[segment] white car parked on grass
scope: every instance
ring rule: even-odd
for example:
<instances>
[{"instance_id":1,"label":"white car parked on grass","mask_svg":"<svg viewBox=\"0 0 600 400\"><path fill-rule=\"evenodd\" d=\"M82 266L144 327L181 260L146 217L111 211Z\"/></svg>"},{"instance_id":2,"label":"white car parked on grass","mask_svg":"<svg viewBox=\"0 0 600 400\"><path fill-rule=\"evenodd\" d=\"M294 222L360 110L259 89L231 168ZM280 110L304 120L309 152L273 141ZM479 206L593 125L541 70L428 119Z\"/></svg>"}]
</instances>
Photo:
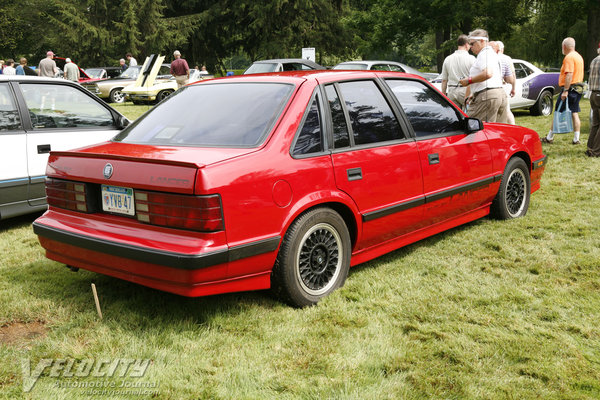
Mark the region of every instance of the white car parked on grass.
<instances>
[{"instance_id":1,"label":"white car parked on grass","mask_svg":"<svg viewBox=\"0 0 600 400\"><path fill-rule=\"evenodd\" d=\"M68 80L15 75L0 75L0 219L6 218L43 210L46 206L45 179L46 167L50 151L62 151L106 141L114 136L130 122L125 117L79 85ZM72 196L77 196L75 187Z\"/></svg>"}]
</instances>

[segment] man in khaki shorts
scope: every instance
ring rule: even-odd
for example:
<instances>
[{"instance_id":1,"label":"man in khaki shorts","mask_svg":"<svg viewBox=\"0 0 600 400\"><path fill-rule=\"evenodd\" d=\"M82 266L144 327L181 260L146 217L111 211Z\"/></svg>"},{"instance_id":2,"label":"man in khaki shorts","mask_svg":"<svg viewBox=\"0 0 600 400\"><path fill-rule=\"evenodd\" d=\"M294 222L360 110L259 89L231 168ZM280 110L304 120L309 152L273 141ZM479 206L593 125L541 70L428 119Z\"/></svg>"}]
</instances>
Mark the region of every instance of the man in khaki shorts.
<instances>
[{"instance_id":1,"label":"man in khaki shorts","mask_svg":"<svg viewBox=\"0 0 600 400\"><path fill-rule=\"evenodd\" d=\"M181 53L176 49L173 54L175 59L171 64L170 73L175 77L178 87L179 88L183 86L188 83L189 75L189 68L188 64L186 60L181 58Z\"/></svg>"},{"instance_id":2,"label":"man in khaki shorts","mask_svg":"<svg viewBox=\"0 0 600 400\"><path fill-rule=\"evenodd\" d=\"M468 112L469 116L488 122L500 122L507 123L506 112L508 100L506 93L503 88L502 76L500 64L498 57L494 50L489 45L489 37L487 31L482 29L478 29L469 33L469 44L473 53L477 55L477 59L471 67L468 77L460 80L462 86L468 86L466 103L468 104Z\"/></svg>"}]
</instances>

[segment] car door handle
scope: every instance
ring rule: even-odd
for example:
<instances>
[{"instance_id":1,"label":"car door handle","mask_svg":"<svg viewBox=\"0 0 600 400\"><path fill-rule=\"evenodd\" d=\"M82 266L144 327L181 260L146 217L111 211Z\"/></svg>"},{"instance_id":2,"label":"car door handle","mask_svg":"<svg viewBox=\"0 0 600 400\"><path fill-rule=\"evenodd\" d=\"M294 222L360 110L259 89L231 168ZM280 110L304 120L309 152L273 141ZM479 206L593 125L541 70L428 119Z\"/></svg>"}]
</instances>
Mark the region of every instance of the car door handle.
<instances>
[{"instance_id":1,"label":"car door handle","mask_svg":"<svg viewBox=\"0 0 600 400\"><path fill-rule=\"evenodd\" d=\"M52 145L48 144L37 145L37 150L38 154L42 154L49 153L51 150L51 146Z\"/></svg>"},{"instance_id":2,"label":"car door handle","mask_svg":"<svg viewBox=\"0 0 600 400\"><path fill-rule=\"evenodd\" d=\"M428 158L429 162L430 165L437 164L439 164L440 160L439 158L439 154L438 153L434 153L432 154L428 154Z\"/></svg>"},{"instance_id":3,"label":"car door handle","mask_svg":"<svg viewBox=\"0 0 600 400\"><path fill-rule=\"evenodd\" d=\"M347 170L347 176L349 181L361 180L362 178L362 169L360 168L353 168Z\"/></svg>"}]
</instances>

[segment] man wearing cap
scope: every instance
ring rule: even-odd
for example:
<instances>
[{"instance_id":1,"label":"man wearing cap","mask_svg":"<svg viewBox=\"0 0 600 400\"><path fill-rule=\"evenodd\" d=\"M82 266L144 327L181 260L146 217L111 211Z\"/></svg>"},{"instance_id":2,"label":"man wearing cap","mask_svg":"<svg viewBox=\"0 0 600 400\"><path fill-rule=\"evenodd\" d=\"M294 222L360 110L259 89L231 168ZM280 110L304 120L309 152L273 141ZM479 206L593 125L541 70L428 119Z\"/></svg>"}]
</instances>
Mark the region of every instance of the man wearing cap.
<instances>
[{"instance_id":1,"label":"man wearing cap","mask_svg":"<svg viewBox=\"0 0 600 400\"><path fill-rule=\"evenodd\" d=\"M37 69L39 76L46 77L53 77L57 74L58 70L56 63L53 59L55 54L51 51L48 51L45 59L41 60Z\"/></svg>"},{"instance_id":2,"label":"man wearing cap","mask_svg":"<svg viewBox=\"0 0 600 400\"><path fill-rule=\"evenodd\" d=\"M587 144L587 149L585 154L590 157L600 157L600 43L597 51L599 55L593 59L590 65L589 78L589 90L591 91L590 100L590 104L592 112L592 121L590 129L590 133Z\"/></svg>"},{"instance_id":3,"label":"man wearing cap","mask_svg":"<svg viewBox=\"0 0 600 400\"><path fill-rule=\"evenodd\" d=\"M70 58L66 58L65 63L64 78L71 81L76 82L78 82L80 78L80 72L78 66L74 63L72 62Z\"/></svg>"},{"instance_id":4,"label":"man wearing cap","mask_svg":"<svg viewBox=\"0 0 600 400\"><path fill-rule=\"evenodd\" d=\"M564 57L559 77L559 86L563 87L562 93L556 103L555 111L564 111L567 104L572 115L574 134L572 144L576 145L580 144L580 128L581 124L579 116L580 108L579 103L583 93L584 63L582 56L575 50L575 40L571 37L566 37L562 43L562 52ZM553 121L549 132L547 136L541 139L543 143L552 144L554 135L553 128Z\"/></svg>"},{"instance_id":5,"label":"man wearing cap","mask_svg":"<svg viewBox=\"0 0 600 400\"><path fill-rule=\"evenodd\" d=\"M489 122L507 122L505 110L506 110L508 101L507 96L502 86L502 77L500 63L497 55L489 45L489 39L487 31L480 28L469 33L468 39L473 53L477 55L476 61L471 67L468 77L460 80L460 85L469 87L467 91L468 98L464 101L469 105L468 114L472 117L476 118Z\"/></svg>"},{"instance_id":6,"label":"man wearing cap","mask_svg":"<svg viewBox=\"0 0 600 400\"><path fill-rule=\"evenodd\" d=\"M188 83L189 75L189 68L188 64L186 60L181 58L181 53L176 49L173 54L175 59L171 64L170 73L175 77L178 87L179 88L183 86Z\"/></svg>"},{"instance_id":7,"label":"man wearing cap","mask_svg":"<svg viewBox=\"0 0 600 400\"><path fill-rule=\"evenodd\" d=\"M468 53L469 48L467 35L461 34L457 40L457 50L446 58L443 63L441 76L442 80L442 93L447 94L448 98L463 109L466 95L466 88L459 84L459 80L469 75L470 69L476 58Z\"/></svg>"}]
</instances>

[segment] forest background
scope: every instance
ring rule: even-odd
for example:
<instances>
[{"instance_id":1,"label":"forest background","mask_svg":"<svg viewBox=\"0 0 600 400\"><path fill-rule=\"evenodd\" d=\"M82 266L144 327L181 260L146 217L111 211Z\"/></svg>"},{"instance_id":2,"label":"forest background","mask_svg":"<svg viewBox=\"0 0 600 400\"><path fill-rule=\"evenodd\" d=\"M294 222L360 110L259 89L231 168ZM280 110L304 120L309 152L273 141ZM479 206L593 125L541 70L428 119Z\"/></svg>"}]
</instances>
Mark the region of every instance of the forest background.
<instances>
[{"instance_id":1,"label":"forest background","mask_svg":"<svg viewBox=\"0 0 600 400\"><path fill-rule=\"evenodd\" d=\"M244 68L257 59L299 57L303 47L316 47L317 62L325 66L352 59L383 59L400 61L425 70L439 71L444 58L454 50L456 36L477 28L487 29L491 39L504 41L509 56L525 59L543 67L559 67L561 63L561 41L568 36L574 37L587 65L595 57L600 39L600 0L358 0L218 0L54 0L22 0L0 4L0 59L27 57L30 65L36 65L49 49L58 55L71 58L82 67L118 65L118 59L130 52L141 62L151 53L166 54L169 61L173 50L179 49L191 65L206 65L211 72L222 73L227 70Z\"/></svg>"}]
</instances>

